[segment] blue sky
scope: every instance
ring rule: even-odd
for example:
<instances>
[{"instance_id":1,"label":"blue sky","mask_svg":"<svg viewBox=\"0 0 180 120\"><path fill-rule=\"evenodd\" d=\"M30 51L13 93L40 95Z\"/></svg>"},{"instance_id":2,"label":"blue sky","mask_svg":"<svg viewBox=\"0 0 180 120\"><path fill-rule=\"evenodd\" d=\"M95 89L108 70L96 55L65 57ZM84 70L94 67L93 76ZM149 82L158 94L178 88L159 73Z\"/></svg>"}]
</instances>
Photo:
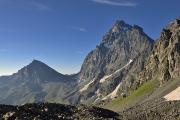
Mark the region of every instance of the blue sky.
<instances>
[{"instance_id":1,"label":"blue sky","mask_svg":"<svg viewBox=\"0 0 180 120\"><path fill-rule=\"evenodd\" d=\"M121 19L130 24L136 24L142 27L147 34L154 39L158 38L161 30L168 22L180 16L180 1L178 0L0 0L0 75L7 75L15 72L35 59L41 60L61 73L69 74L78 72L84 59L88 52L95 48L96 45L99 44L103 36L111 27L115 20Z\"/></svg>"}]
</instances>

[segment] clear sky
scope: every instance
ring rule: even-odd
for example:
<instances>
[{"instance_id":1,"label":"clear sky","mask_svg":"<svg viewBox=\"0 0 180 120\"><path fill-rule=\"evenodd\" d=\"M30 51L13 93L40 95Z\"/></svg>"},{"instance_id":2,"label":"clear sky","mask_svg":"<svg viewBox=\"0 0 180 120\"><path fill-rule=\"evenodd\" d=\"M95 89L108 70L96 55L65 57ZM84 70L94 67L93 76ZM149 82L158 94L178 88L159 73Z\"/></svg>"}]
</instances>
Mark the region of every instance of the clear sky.
<instances>
[{"instance_id":1,"label":"clear sky","mask_svg":"<svg viewBox=\"0 0 180 120\"><path fill-rule=\"evenodd\" d=\"M95 48L97 44L99 44L103 36L111 27L115 20L121 19L130 24L136 24L144 28L144 30L148 35L154 39L158 38L161 30L168 22L180 16L180 0L0 0L0 75L7 75L15 72L35 59L42 61L58 71L62 73L69 74L78 72L84 59L88 52Z\"/></svg>"}]
</instances>

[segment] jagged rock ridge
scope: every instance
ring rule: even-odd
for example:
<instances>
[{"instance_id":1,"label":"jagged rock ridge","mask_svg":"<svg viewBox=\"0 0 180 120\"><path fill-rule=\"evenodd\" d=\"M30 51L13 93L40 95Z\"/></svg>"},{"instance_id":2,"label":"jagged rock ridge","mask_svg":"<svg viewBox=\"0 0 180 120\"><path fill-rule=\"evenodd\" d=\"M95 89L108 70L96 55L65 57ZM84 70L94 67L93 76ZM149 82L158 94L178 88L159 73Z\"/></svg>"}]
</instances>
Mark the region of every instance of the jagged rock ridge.
<instances>
[{"instance_id":1,"label":"jagged rock ridge","mask_svg":"<svg viewBox=\"0 0 180 120\"><path fill-rule=\"evenodd\" d=\"M146 62L145 68L143 72L141 73L140 78L141 81L139 82L143 83L145 81L153 79L154 77L158 77L160 79L161 85L172 78L180 77L180 19L176 19L175 21L171 22L168 26L164 28L159 39L156 42L153 48L152 53Z\"/></svg>"}]
</instances>

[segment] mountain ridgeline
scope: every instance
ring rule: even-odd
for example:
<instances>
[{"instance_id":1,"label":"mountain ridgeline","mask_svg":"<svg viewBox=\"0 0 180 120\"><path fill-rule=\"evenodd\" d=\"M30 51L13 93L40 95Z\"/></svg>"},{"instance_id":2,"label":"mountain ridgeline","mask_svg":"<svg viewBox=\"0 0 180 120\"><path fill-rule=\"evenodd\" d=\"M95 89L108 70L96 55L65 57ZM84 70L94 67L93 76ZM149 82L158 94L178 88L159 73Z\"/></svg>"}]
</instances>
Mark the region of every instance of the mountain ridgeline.
<instances>
[{"instance_id":1,"label":"mountain ridgeline","mask_svg":"<svg viewBox=\"0 0 180 120\"><path fill-rule=\"evenodd\" d=\"M99 45L87 55L82 65L80 72L74 75L64 75L59 73L45 64L37 60L35 60L31 63L23 68L13 75L0 77L0 104L4 104L19 105L27 103L47 102L54 103L81 104L81 103L86 104L92 103L97 105L101 104L105 104L117 98L125 98L145 84L147 82L157 78L159 82L158 87L173 79L180 78L180 19L176 19L163 29L161 36L158 40L154 41L144 32L142 28L137 25L130 25L121 20L116 21L112 27L104 36ZM180 81L178 80L178 85Z\"/></svg>"},{"instance_id":2,"label":"mountain ridgeline","mask_svg":"<svg viewBox=\"0 0 180 120\"><path fill-rule=\"evenodd\" d=\"M45 102L45 101L52 102L58 102L56 101L62 102L63 95L75 84L73 76L69 76L63 75L59 73L45 64L37 60L33 60L32 63L31 63L20 70L16 73L10 76L4 76L0 77L0 103L3 104L9 104L16 105L28 103Z\"/></svg>"}]
</instances>

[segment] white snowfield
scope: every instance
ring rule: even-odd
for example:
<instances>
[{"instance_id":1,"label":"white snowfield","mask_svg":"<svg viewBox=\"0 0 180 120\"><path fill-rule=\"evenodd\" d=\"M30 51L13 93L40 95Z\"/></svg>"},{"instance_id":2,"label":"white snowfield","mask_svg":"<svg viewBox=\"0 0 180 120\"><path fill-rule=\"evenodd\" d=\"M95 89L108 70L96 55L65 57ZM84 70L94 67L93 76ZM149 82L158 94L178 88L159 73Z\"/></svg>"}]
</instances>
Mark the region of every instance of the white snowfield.
<instances>
[{"instance_id":1,"label":"white snowfield","mask_svg":"<svg viewBox=\"0 0 180 120\"><path fill-rule=\"evenodd\" d=\"M80 92L82 92L88 89L89 85L90 85L96 80L94 79L87 84L81 89L80 88Z\"/></svg>"},{"instance_id":2,"label":"white snowfield","mask_svg":"<svg viewBox=\"0 0 180 120\"><path fill-rule=\"evenodd\" d=\"M103 83L114 74L110 74L110 75L105 76L101 79L100 80L100 81L98 82Z\"/></svg>"},{"instance_id":3,"label":"white snowfield","mask_svg":"<svg viewBox=\"0 0 180 120\"><path fill-rule=\"evenodd\" d=\"M103 100L105 100L109 98L112 99L116 97L117 97L117 93L121 85L121 82L115 89L114 91L102 99Z\"/></svg>"},{"instance_id":4,"label":"white snowfield","mask_svg":"<svg viewBox=\"0 0 180 120\"><path fill-rule=\"evenodd\" d=\"M109 78L115 74L119 72L125 68L133 62L133 60L131 58L128 63L124 66L113 73L109 75L103 77L103 78L98 82L103 83Z\"/></svg>"},{"instance_id":5,"label":"white snowfield","mask_svg":"<svg viewBox=\"0 0 180 120\"><path fill-rule=\"evenodd\" d=\"M170 93L163 97L167 100L165 101L175 101L180 100L180 86L174 90Z\"/></svg>"}]
</instances>

